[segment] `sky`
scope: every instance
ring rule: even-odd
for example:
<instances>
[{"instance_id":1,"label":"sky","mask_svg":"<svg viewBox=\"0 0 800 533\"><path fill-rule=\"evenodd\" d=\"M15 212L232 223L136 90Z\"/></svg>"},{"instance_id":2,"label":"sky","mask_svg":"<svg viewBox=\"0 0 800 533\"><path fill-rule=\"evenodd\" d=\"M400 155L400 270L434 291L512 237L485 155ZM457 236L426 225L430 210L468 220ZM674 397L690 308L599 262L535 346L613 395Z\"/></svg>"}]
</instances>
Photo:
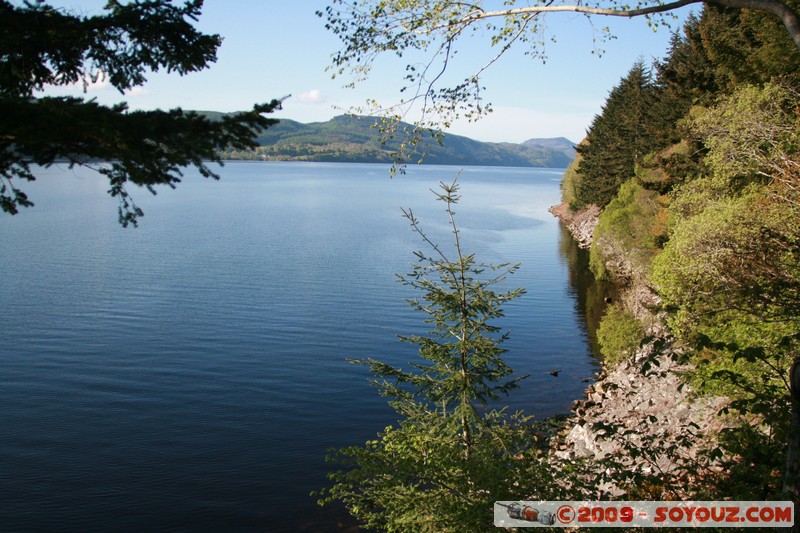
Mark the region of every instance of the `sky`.
<instances>
[{"instance_id":1,"label":"sky","mask_svg":"<svg viewBox=\"0 0 800 533\"><path fill-rule=\"evenodd\" d=\"M380 60L369 80L353 89L344 87L348 79L333 79L327 70L332 54L340 48L338 39L324 27L325 21L314 13L325 8L328 0L206 0L202 15L196 26L204 32L220 34L224 40L216 62L203 71L182 76L161 72L149 74L147 83L123 95L103 81L91 85L84 94L104 104L126 101L131 109L176 108L230 112L252 108L253 104L286 97L282 110L273 116L305 122L323 122L376 98L381 104L398 102L405 64L389 56ZM670 38L669 28L650 29L644 19L593 18L595 27L609 26L616 39L595 46L592 26L584 16L555 13L547 17L547 28L557 41L546 46L547 60L534 59L517 48L492 67L483 78L486 98L495 112L476 122L457 122L447 131L483 141L500 142L522 142L530 138L563 137L579 142L612 89L639 58L648 63L665 56ZM461 44L458 66L475 69L496 52L483 40L475 39ZM49 4L86 14L97 12L105 2L101 0L51 0ZM82 87L46 89L44 95L82 94ZM676 12L680 20L670 22L672 29L680 29L680 21L692 11L686 8Z\"/></svg>"}]
</instances>

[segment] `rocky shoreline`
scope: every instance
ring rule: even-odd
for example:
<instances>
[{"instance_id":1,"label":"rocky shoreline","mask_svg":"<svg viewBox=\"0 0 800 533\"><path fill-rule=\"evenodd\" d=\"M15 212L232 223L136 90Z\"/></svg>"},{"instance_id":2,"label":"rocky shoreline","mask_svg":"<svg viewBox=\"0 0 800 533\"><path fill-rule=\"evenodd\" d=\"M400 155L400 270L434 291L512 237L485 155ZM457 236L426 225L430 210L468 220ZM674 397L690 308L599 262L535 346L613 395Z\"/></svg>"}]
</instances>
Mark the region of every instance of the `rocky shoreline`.
<instances>
[{"instance_id":1,"label":"rocky shoreline","mask_svg":"<svg viewBox=\"0 0 800 533\"><path fill-rule=\"evenodd\" d=\"M561 220L582 249L589 248L592 243L594 231L599 220L599 216L602 210L599 206L591 205L576 211L572 211L567 204L563 203L549 208L549 212Z\"/></svg>"},{"instance_id":2,"label":"rocky shoreline","mask_svg":"<svg viewBox=\"0 0 800 533\"><path fill-rule=\"evenodd\" d=\"M680 350L669 336L658 308L660 300L641 273L614 267L627 262L620 252L609 261L609 269L623 285L619 301L646 325L646 339L636 351L632 359L600 373L596 382L588 387L584 399L575 402L565 428L552 444L552 453L561 458L586 458L601 460L613 454L624 457L625 448L646 448L658 443L661 448L678 450L678 456L657 453L626 459L627 468L653 474L671 475L679 471L687 461L694 461L704 441L696 436L714 433L722 427L717 414L726 402L720 398L698 398L680 378L680 372L686 368L681 361ZM582 248L590 248L601 210L595 205L572 213L564 203L550 208L550 212L561 220ZM617 428L613 435L603 428ZM622 493L619 488L612 488L612 492ZM681 444L672 448L671 443Z\"/></svg>"}]
</instances>

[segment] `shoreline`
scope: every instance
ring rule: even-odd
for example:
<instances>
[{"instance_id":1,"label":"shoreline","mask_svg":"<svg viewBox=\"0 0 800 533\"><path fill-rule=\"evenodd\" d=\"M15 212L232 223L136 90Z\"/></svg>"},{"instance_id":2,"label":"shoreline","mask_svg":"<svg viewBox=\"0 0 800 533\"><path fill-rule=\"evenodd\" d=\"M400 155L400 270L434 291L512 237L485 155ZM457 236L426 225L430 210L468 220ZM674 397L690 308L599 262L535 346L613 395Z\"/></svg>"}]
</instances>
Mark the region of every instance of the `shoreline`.
<instances>
[{"instance_id":1,"label":"shoreline","mask_svg":"<svg viewBox=\"0 0 800 533\"><path fill-rule=\"evenodd\" d=\"M568 204L563 203L549 207L548 211L563 222L572 236L578 243L579 247L585 249L590 247L592 243L594 231L599 221L599 216L603 209L596 205L590 205L575 211L571 210Z\"/></svg>"},{"instance_id":2,"label":"shoreline","mask_svg":"<svg viewBox=\"0 0 800 533\"><path fill-rule=\"evenodd\" d=\"M621 285L620 301L625 308L650 323L646 337L632 358L610 368L603 364L595 382L587 386L583 398L575 400L560 433L551 442L551 454L561 459L584 458L599 461L611 456L620 457L630 470L652 471L653 467L668 473L679 470L684 461L692 461L706 442L704 437L722 429L723 425L717 414L726 404L727 399L714 397L696 397L690 387L681 380L679 374L687 368L681 360L682 351L676 347L663 322L663 314L658 310L660 299L641 273L611 269L612 275ZM573 212L566 203L550 207L549 212L560 220L581 248L589 248L593 243L593 236L602 208L592 205ZM689 435L698 435L692 446L680 448L681 457L671 457L672 464L664 458L644 456L634 458L627 452L657 444L657 448L685 442ZM616 496L625 494L619 487L608 487ZM618 253L615 262L624 263L624 253ZM600 427L615 427L615 434L610 434Z\"/></svg>"}]
</instances>

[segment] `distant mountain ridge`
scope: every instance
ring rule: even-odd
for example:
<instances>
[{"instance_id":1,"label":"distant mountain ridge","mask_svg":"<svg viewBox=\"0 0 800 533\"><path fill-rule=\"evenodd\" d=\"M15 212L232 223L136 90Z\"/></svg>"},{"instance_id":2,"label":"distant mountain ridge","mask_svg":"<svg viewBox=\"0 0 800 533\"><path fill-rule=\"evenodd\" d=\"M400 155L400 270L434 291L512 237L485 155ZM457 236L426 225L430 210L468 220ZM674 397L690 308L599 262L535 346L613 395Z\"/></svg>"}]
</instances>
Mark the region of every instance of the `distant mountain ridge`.
<instances>
[{"instance_id":1,"label":"distant mountain ridge","mask_svg":"<svg viewBox=\"0 0 800 533\"><path fill-rule=\"evenodd\" d=\"M394 139L382 145L380 141L381 133L373 126L374 118L342 115L325 122L305 123L284 119L258 136L257 141L260 146L254 151L229 151L222 154L229 159L287 160L331 162L392 162L392 152L397 151L400 140ZM433 142L420 151L426 152L423 163L474 166L509 166L566 168L575 157L575 143L563 138L531 139L520 144L480 142L463 136L446 134L440 146ZM214 112L202 112L213 119L222 115Z\"/></svg>"}]
</instances>

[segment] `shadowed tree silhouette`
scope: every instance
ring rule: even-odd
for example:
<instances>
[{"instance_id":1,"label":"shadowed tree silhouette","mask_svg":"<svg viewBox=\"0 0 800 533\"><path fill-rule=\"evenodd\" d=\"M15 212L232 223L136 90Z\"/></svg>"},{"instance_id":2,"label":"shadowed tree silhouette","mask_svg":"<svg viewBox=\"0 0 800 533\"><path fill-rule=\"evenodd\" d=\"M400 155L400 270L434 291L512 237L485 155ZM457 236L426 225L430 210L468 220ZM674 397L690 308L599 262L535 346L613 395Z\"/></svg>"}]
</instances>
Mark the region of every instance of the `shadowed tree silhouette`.
<instances>
[{"instance_id":1,"label":"shadowed tree silhouette","mask_svg":"<svg viewBox=\"0 0 800 533\"><path fill-rule=\"evenodd\" d=\"M208 161L221 163L218 153L223 148L247 149L255 146L255 135L278 121L262 116L280 107L278 100L256 105L250 111L228 115L217 121L183 110L129 111L126 105L104 106L92 100L72 97L34 97L34 92L48 86L61 86L105 80L122 93L145 82L147 73L162 69L182 75L203 69L216 60L216 51L223 39L218 35L205 35L191 26L200 14L203 0L192 0L179 7L166 0L145 0L126 4L109 0L101 15L78 16L36 0L17 5L0 0L0 209L14 215L20 208L34 206L18 182L35 180L35 166L48 166L63 160L71 166L109 162L96 168L110 180L109 194L119 200L119 220L122 225L135 224L143 212L133 201L126 187L131 183L155 193L155 185L174 187L181 181L183 167L195 166L204 177L219 178L207 165Z\"/></svg>"}]
</instances>

